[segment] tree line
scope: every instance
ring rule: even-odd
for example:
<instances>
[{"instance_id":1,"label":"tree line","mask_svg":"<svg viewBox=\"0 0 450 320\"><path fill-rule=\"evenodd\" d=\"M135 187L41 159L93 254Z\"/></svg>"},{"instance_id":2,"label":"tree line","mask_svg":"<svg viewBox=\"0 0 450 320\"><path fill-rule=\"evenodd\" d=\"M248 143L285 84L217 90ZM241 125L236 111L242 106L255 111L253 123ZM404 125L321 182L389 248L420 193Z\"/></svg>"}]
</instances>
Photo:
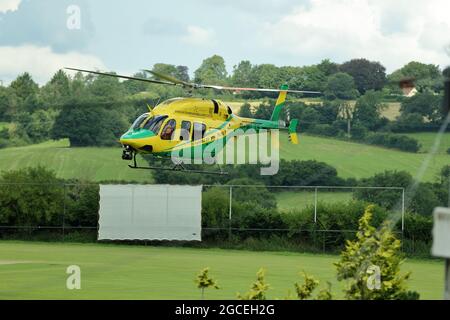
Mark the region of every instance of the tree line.
<instances>
[{"instance_id":1,"label":"tree line","mask_svg":"<svg viewBox=\"0 0 450 320\"><path fill-rule=\"evenodd\" d=\"M314 133L347 136L368 143L403 146L405 141L397 141L391 137L365 137L371 132L382 130L388 132L403 132L423 130L434 130L442 121L443 116L440 112L443 74L437 65L411 62L390 74L386 74L385 68L381 63L364 59L352 59L339 65L327 59L318 64L307 66L276 66L272 64L254 64L246 60L235 65L231 74L227 73L224 58L214 55L204 60L199 68L195 70L191 80L187 67L156 63L151 70L189 81L202 83L257 87L275 88L286 82L292 89L320 91L324 94L320 99L316 99L317 105L307 106L296 97L289 95L289 116L301 119L301 127ZM39 86L29 73L20 74L8 87L0 86L0 122L13 123L6 127L0 127L0 147L23 145L53 139L68 138L72 146L90 146L117 145L117 138L137 115L147 110L147 104L154 105L165 99L186 94L179 88L151 84L129 80L123 81L111 77L77 74L70 76L60 69L45 85ZM411 98L402 98L397 82L404 77L416 77L419 94ZM390 121L381 115L387 98L401 102L401 113L396 121ZM215 92L210 89L198 91L198 95L205 97L217 96L225 100L232 100L237 98L230 92ZM240 109L242 115L269 118L270 108L264 107L251 112L247 105ZM262 99L261 93L241 93L241 98ZM152 78L147 73L140 72L133 75L144 78ZM411 152L418 147L411 141L407 141ZM356 99L356 105L349 104Z\"/></svg>"}]
</instances>

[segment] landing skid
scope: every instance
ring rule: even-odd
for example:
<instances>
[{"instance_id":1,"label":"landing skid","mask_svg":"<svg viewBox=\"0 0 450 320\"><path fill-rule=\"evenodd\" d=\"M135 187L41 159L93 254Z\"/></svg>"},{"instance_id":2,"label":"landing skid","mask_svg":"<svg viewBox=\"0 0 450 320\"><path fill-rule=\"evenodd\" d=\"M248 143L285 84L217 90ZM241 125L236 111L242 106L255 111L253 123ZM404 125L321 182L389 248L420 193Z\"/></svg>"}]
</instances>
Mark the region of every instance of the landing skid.
<instances>
[{"instance_id":1,"label":"landing skid","mask_svg":"<svg viewBox=\"0 0 450 320\"><path fill-rule=\"evenodd\" d=\"M182 163L178 164L173 165L175 166L170 167L166 167L160 166L162 167L154 166L138 166L137 163L136 158L136 154L133 154L133 165L128 165L129 168L134 169L155 170L173 171L189 173L213 174L218 175L228 175L228 172L222 171L223 170L219 167L220 170L218 171L195 170L188 169L184 167Z\"/></svg>"}]
</instances>

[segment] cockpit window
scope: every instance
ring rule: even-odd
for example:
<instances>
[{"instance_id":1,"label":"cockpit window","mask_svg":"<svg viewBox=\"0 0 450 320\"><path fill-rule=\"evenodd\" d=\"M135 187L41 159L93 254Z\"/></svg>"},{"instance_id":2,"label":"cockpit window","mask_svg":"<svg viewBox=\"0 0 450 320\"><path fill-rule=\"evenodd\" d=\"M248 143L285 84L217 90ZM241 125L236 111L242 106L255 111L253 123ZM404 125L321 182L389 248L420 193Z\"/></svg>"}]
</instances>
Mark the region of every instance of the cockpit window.
<instances>
[{"instance_id":1,"label":"cockpit window","mask_svg":"<svg viewBox=\"0 0 450 320\"><path fill-rule=\"evenodd\" d=\"M148 113L144 113L146 114L143 114L136 119L133 123L131 127L134 130L138 129L144 121L146 118L147 120L147 118L149 114Z\"/></svg>"},{"instance_id":2,"label":"cockpit window","mask_svg":"<svg viewBox=\"0 0 450 320\"><path fill-rule=\"evenodd\" d=\"M144 128L153 132L156 134L158 134L158 132L162 124L162 122L168 117L165 115L159 115L147 121L147 122L144 126Z\"/></svg>"}]
</instances>

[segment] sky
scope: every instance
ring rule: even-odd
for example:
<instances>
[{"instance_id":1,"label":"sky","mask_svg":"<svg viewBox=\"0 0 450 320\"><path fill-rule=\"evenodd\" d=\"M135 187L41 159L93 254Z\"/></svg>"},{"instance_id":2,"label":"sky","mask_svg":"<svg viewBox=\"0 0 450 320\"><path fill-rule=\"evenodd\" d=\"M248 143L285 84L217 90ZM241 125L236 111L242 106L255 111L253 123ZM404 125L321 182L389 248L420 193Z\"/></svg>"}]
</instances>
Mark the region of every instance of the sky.
<instances>
[{"instance_id":1,"label":"sky","mask_svg":"<svg viewBox=\"0 0 450 320\"><path fill-rule=\"evenodd\" d=\"M444 66L450 65L450 0L296 0L231 0L225 1L191 0L172 0L158 1L138 0L118 1L96 0L0 0L0 79L5 85L27 70L39 84L45 84L58 69L65 66L112 71L124 74L132 74L159 62L188 66L191 74L199 67L203 59L217 53L224 57L228 72L241 60L249 60L254 64L271 63L279 66L288 65L298 66L315 64L326 58L339 63L361 57L381 62L389 73L414 60Z\"/></svg>"}]
</instances>

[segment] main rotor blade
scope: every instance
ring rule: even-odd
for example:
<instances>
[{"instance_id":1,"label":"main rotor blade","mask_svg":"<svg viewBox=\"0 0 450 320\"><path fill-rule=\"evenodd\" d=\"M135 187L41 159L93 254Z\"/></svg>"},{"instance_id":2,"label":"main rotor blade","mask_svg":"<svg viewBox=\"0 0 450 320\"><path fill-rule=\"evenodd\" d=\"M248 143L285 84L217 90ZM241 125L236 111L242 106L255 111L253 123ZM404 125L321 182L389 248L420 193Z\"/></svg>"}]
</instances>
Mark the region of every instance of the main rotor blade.
<instances>
[{"instance_id":1,"label":"main rotor blade","mask_svg":"<svg viewBox=\"0 0 450 320\"><path fill-rule=\"evenodd\" d=\"M197 85L183 81L171 76L159 73L151 70L145 69L142 70L149 73L150 73L159 78L172 82L172 83L181 85L183 86L194 87Z\"/></svg>"},{"instance_id":2,"label":"main rotor blade","mask_svg":"<svg viewBox=\"0 0 450 320\"><path fill-rule=\"evenodd\" d=\"M175 85L175 83L157 80L141 78L114 74L107 73L95 71L81 69L66 67L64 69L89 73L100 75L109 76L113 77L126 79L130 80L134 80L146 82L161 84L170 85Z\"/></svg>"},{"instance_id":3,"label":"main rotor blade","mask_svg":"<svg viewBox=\"0 0 450 320\"><path fill-rule=\"evenodd\" d=\"M248 91L269 92L279 92L284 91L292 93L297 93L316 94L321 94L321 92L315 91L295 90L272 89L266 88L249 88L231 87L212 85L204 85L200 84L199 87L204 88L210 88L218 90L242 91Z\"/></svg>"}]
</instances>

